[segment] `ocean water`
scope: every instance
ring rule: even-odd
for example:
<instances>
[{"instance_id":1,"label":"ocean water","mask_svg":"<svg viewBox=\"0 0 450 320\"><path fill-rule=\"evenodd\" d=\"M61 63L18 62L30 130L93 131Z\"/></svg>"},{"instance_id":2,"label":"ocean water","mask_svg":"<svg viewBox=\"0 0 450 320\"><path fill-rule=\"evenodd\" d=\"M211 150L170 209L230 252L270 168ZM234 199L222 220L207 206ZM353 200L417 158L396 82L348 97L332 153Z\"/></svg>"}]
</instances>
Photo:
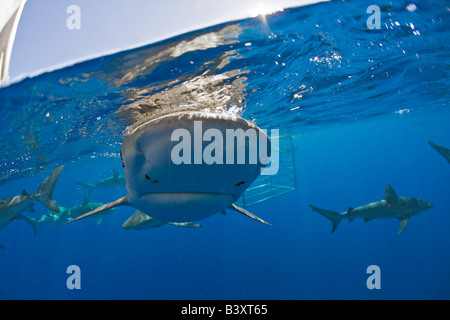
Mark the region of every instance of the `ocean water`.
<instances>
[{"instance_id":1,"label":"ocean water","mask_svg":"<svg viewBox=\"0 0 450 320\"><path fill-rule=\"evenodd\" d=\"M59 205L68 208L81 205L87 196L93 202L107 203L125 195L125 188L98 189L90 193L76 182L93 184L111 176L113 170L123 174L119 153L124 134L145 119L180 110L227 111L239 114L262 128L280 130L280 134L292 137L291 157L295 170L282 178L295 183L295 190L247 207L248 211L272 223L270 227L237 214L216 215L201 221L202 228L184 228L169 226L140 231L124 230L121 225L136 210L126 206L104 216L101 223L89 218L67 225L53 223L37 226L37 233L23 220L11 221L0 233L0 299L224 299L228 300L293 299L450 299L450 164L427 143L429 140L450 149L449 76L450 5L445 1L338 1L297 8L224 24L178 36L158 43L88 61L21 81L0 89L0 109L3 115L0 127L0 199L9 198L25 190L32 194L55 167L65 165L52 196ZM384 198L385 184L391 185L399 195L424 199L434 204L433 208L411 218L404 232L398 236L399 220L393 219L343 221L333 234L331 222L310 209L309 205L340 212ZM365 11L371 4L380 7L380 29L369 29L366 23L371 14ZM81 289L69 289L67 268L72 265L79 266ZM378 289L368 289L368 266L379 266ZM23 215L37 219L49 211L37 202L34 212L24 211Z\"/></svg>"}]
</instances>

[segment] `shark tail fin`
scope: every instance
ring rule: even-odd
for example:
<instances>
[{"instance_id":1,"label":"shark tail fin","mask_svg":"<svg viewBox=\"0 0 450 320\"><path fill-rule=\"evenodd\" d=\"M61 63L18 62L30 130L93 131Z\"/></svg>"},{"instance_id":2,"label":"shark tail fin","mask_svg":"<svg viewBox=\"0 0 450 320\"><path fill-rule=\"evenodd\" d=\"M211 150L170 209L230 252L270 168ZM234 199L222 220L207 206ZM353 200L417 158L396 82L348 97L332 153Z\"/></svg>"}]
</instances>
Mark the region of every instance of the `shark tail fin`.
<instances>
[{"instance_id":1,"label":"shark tail fin","mask_svg":"<svg viewBox=\"0 0 450 320\"><path fill-rule=\"evenodd\" d=\"M68 224L87 217L94 215L101 212L117 206L123 205L127 205L128 201L126 196L123 197L115 201L101 206L87 213L75 218L65 224Z\"/></svg>"},{"instance_id":2,"label":"shark tail fin","mask_svg":"<svg viewBox=\"0 0 450 320\"><path fill-rule=\"evenodd\" d=\"M314 211L320 214L331 221L333 225L332 229L332 233L336 230L338 226L342 219L341 215L337 212L323 209L316 207L312 205L309 205L313 211Z\"/></svg>"},{"instance_id":3,"label":"shark tail fin","mask_svg":"<svg viewBox=\"0 0 450 320\"><path fill-rule=\"evenodd\" d=\"M89 184L78 182L75 183L77 184L88 190L88 193L90 196L93 191L94 189L94 186Z\"/></svg>"},{"instance_id":4,"label":"shark tail fin","mask_svg":"<svg viewBox=\"0 0 450 320\"><path fill-rule=\"evenodd\" d=\"M59 212L59 208L53 200L52 198L52 194L57 181L61 173L64 166L60 166L53 171L44 181L39 188L37 192L38 200L45 206L52 211Z\"/></svg>"},{"instance_id":5,"label":"shark tail fin","mask_svg":"<svg viewBox=\"0 0 450 320\"><path fill-rule=\"evenodd\" d=\"M235 205L236 204L230 204L232 205L228 208L230 209L240 213L246 216L262 223L267 225L271 226L271 224L254 215L246 210L240 207Z\"/></svg>"}]
</instances>

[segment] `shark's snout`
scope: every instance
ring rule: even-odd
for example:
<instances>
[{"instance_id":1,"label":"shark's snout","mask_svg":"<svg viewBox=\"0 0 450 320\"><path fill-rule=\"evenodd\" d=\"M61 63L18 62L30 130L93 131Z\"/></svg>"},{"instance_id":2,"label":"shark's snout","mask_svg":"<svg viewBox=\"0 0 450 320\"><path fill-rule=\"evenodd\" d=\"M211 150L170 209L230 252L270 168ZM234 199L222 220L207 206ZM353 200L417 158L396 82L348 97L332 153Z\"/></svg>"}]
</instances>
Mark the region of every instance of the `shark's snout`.
<instances>
[{"instance_id":1,"label":"shark's snout","mask_svg":"<svg viewBox=\"0 0 450 320\"><path fill-rule=\"evenodd\" d=\"M423 200L419 200L418 203L418 207L423 210L426 210L432 208L434 206L433 203Z\"/></svg>"}]
</instances>

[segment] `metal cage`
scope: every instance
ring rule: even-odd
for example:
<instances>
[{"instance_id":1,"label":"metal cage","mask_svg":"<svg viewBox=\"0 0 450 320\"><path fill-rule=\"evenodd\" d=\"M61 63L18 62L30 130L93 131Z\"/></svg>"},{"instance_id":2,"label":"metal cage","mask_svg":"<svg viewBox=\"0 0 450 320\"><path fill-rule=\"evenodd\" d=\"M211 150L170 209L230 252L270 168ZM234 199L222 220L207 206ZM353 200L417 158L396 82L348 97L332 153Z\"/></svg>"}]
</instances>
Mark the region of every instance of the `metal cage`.
<instances>
[{"instance_id":1,"label":"metal cage","mask_svg":"<svg viewBox=\"0 0 450 320\"><path fill-rule=\"evenodd\" d=\"M237 204L243 207L247 207L285 194L296 190L295 161L294 155L293 140L291 135L278 136L279 142L279 147L278 151L279 157L278 172L274 175L260 175L244 193L237 202Z\"/></svg>"}]
</instances>

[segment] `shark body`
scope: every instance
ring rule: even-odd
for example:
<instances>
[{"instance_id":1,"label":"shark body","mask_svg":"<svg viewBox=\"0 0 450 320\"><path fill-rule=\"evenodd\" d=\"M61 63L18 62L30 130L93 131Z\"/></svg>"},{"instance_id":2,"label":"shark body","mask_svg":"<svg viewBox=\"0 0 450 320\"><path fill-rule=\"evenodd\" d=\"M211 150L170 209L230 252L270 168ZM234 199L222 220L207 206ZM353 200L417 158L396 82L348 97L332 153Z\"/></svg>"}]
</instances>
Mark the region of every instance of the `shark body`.
<instances>
[{"instance_id":1,"label":"shark body","mask_svg":"<svg viewBox=\"0 0 450 320\"><path fill-rule=\"evenodd\" d=\"M97 182L94 184L90 184L79 182L77 182L77 184L88 190L88 194L91 194L94 190L98 189L117 188L124 188L126 183L124 175L120 175L117 171L113 169L112 172L112 176L105 179Z\"/></svg>"},{"instance_id":2,"label":"shark body","mask_svg":"<svg viewBox=\"0 0 450 320\"><path fill-rule=\"evenodd\" d=\"M21 213L27 210L33 211L33 205L40 202L49 209L59 213L59 209L51 197L56 183L64 166L60 166L53 171L43 182L36 193L32 194L27 194L25 190L20 194L9 198L0 200L0 229L2 229L12 221L19 219L23 219L30 222L26 217L21 216Z\"/></svg>"},{"instance_id":3,"label":"shark body","mask_svg":"<svg viewBox=\"0 0 450 320\"><path fill-rule=\"evenodd\" d=\"M351 221L355 219L360 218L367 222L374 219L384 219L395 218L400 221L400 226L398 232L399 235L404 231L409 221L410 217L418 214L434 206L431 203L420 199L408 197L399 197L390 185L386 185L385 199L355 208L349 208L346 212L340 213L333 211L323 209L310 205L313 211L317 212L331 221L333 225L332 232L334 232L337 228L342 219L347 219Z\"/></svg>"}]
</instances>

